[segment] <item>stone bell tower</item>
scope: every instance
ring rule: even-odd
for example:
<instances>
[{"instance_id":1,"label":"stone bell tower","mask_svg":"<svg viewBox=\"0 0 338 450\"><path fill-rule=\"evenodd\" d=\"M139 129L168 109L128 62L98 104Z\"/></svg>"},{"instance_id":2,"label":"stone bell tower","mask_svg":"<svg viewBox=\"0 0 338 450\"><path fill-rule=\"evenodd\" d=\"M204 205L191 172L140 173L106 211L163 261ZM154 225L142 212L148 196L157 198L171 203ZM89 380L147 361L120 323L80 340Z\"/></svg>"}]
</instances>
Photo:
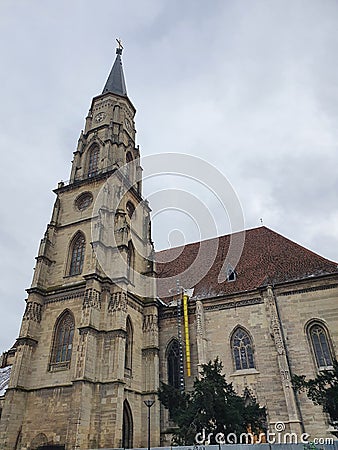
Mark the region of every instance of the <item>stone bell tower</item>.
<instances>
[{"instance_id":1,"label":"stone bell tower","mask_svg":"<svg viewBox=\"0 0 338 450\"><path fill-rule=\"evenodd\" d=\"M147 445L147 410L143 400L155 399L158 387L158 319L152 260L153 248L150 229L150 210L147 203L142 197L142 173L139 149L135 144L135 109L127 95L121 59L122 46L119 42L116 59L102 93L93 99L73 159L70 180L59 184L55 190L56 198L51 219L40 245L32 284L28 291L27 304L16 346L16 355L0 423L0 449L82 449L118 447L141 447ZM156 401L152 411L152 445L159 445L159 405Z\"/></svg>"}]
</instances>

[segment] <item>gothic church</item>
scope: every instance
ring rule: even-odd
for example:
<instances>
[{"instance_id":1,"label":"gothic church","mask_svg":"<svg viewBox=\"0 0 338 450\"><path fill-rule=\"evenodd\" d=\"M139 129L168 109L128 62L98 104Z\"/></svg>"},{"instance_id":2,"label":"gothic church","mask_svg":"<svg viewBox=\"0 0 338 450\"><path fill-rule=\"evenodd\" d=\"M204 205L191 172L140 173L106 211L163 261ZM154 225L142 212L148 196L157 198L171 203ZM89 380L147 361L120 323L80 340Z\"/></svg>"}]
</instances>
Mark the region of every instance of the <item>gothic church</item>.
<instances>
[{"instance_id":1,"label":"gothic church","mask_svg":"<svg viewBox=\"0 0 338 450\"><path fill-rule=\"evenodd\" d=\"M233 234L155 253L151 236L150 207L142 195L142 172L139 149L135 142L135 109L127 94L119 46L115 61L102 93L93 98L73 159L70 180L58 184L51 220L41 241L19 335L14 345L0 360L0 449L65 449L134 448L147 446L147 400L155 400L151 410L151 446L170 444L170 419L156 398L160 380L190 390L202 364L218 356L223 362L227 380L232 382L237 392L256 399L267 408L268 426L272 429L277 422L283 422L287 430L298 433L307 432L312 438L330 436L329 418L304 395L295 393L290 382L293 373L312 376L331 367L338 350L338 264L319 256L265 227L247 230L240 259L236 264L227 263L224 279L219 279ZM176 296L168 293L171 287L160 281L168 277L181 279ZM209 268L203 277L196 277L196 260ZM183 304L181 300L181 286L188 290Z\"/></svg>"}]
</instances>

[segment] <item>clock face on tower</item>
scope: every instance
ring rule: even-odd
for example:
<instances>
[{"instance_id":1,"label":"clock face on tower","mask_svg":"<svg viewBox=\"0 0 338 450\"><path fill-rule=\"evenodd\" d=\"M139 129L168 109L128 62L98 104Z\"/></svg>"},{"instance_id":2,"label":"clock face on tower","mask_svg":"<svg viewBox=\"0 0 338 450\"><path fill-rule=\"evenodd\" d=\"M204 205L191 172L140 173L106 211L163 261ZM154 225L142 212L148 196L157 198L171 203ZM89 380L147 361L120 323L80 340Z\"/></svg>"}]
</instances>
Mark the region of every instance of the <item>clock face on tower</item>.
<instances>
[{"instance_id":1,"label":"clock face on tower","mask_svg":"<svg viewBox=\"0 0 338 450\"><path fill-rule=\"evenodd\" d=\"M102 112L98 113L95 117L95 121L98 123L102 122L105 119L106 115L104 112Z\"/></svg>"}]
</instances>

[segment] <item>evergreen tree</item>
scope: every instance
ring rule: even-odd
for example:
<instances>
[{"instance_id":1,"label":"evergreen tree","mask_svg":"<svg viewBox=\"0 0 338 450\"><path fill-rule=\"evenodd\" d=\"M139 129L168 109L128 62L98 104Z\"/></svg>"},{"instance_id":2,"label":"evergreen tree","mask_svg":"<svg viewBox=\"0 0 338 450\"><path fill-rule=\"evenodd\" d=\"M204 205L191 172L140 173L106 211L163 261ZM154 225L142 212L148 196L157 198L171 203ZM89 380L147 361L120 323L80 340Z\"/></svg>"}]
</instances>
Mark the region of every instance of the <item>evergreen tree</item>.
<instances>
[{"instance_id":1,"label":"evergreen tree","mask_svg":"<svg viewBox=\"0 0 338 450\"><path fill-rule=\"evenodd\" d=\"M332 370L326 370L318 374L316 378L307 381L304 375L299 376L295 374L292 379L294 388L299 392L305 391L308 397L312 400L314 404L322 406L324 412L328 413L332 422L333 423L338 424L338 364L337 360L334 360Z\"/></svg>"},{"instance_id":2,"label":"evergreen tree","mask_svg":"<svg viewBox=\"0 0 338 450\"><path fill-rule=\"evenodd\" d=\"M159 398L162 403L169 411L170 417L177 427L171 430L173 434L173 443L181 445L190 445L194 443L196 434L204 432L207 438L211 432L211 443L215 443L215 436L219 433L223 433L226 437L230 432L239 435L247 432L249 427L254 432L260 432L264 427L266 414L265 409L260 407L253 398L247 405L244 398L236 394L231 383L227 383L222 372L223 365L217 357L214 361L203 365L200 379L195 378L193 392L186 393L166 384L162 383L159 392Z\"/></svg>"}]
</instances>

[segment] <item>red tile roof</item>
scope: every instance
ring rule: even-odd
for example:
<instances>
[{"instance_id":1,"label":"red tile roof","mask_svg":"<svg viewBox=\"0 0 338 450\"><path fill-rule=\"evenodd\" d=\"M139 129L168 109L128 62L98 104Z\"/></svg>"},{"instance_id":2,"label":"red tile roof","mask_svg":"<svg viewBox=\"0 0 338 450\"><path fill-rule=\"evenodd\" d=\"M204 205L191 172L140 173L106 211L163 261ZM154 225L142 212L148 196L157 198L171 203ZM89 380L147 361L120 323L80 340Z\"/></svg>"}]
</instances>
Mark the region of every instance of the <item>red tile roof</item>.
<instances>
[{"instance_id":1,"label":"red tile roof","mask_svg":"<svg viewBox=\"0 0 338 450\"><path fill-rule=\"evenodd\" d=\"M158 280L158 295L162 298L166 298L175 293L176 280L179 279L180 285L186 288L195 287L194 296L208 297L252 290L268 284L272 284L308 278L326 274L338 273L337 263L326 259L273 231L263 226L240 233L235 233L162 251L156 253L156 268ZM232 267L236 270L236 280L232 282L226 280L227 269ZM242 252L240 252L242 238L244 238Z\"/></svg>"}]
</instances>

